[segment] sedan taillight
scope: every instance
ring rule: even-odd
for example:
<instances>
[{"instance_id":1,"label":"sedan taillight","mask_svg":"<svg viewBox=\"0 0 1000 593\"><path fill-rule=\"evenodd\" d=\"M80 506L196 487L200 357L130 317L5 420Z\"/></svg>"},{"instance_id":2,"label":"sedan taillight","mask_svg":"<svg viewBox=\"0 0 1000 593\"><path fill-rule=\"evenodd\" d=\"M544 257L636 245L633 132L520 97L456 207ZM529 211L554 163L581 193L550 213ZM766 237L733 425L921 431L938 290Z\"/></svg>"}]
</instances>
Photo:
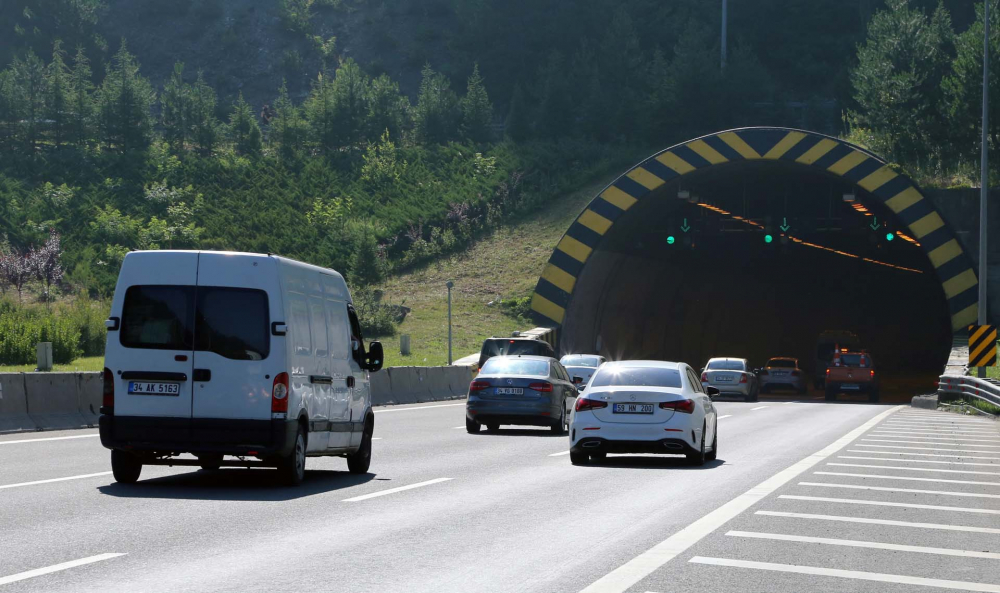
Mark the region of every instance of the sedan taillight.
<instances>
[{"instance_id":1,"label":"sedan taillight","mask_svg":"<svg viewBox=\"0 0 1000 593\"><path fill-rule=\"evenodd\" d=\"M748 375L745 373L741 375L741 378L739 382L742 384L746 384L748 381Z\"/></svg>"},{"instance_id":2,"label":"sedan taillight","mask_svg":"<svg viewBox=\"0 0 1000 593\"><path fill-rule=\"evenodd\" d=\"M695 409L695 402L690 399L685 399L685 400L662 402L659 405L660 408L666 410L672 410L683 413L693 413Z\"/></svg>"},{"instance_id":3,"label":"sedan taillight","mask_svg":"<svg viewBox=\"0 0 1000 593\"><path fill-rule=\"evenodd\" d=\"M768 375L768 371L766 369L762 369L759 374L762 376L764 376Z\"/></svg>"},{"instance_id":4,"label":"sedan taillight","mask_svg":"<svg viewBox=\"0 0 1000 593\"><path fill-rule=\"evenodd\" d=\"M470 383L469 389L470 393L482 391L490 388L491 384L487 381L475 380Z\"/></svg>"},{"instance_id":5,"label":"sedan taillight","mask_svg":"<svg viewBox=\"0 0 1000 593\"><path fill-rule=\"evenodd\" d=\"M581 397L576 400L575 407L575 411L580 412L606 408L609 404L605 401L597 400Z\"/></svg>"},{"instance_id":6,"label":"sedan taillight","mask_svg":"<svg viewBox=\"0 0 1000 593\"><path fill-rule=\"evenodd\" d=\"M707 372L703 372L701 376L701 381L704 382L708 382Z\"/></svg>"},{"instance_id":7,"label":"sedan taillight","mask_svg":"<svg viewBox=\"0 0 1000 593\"><path fill-rule=\"evenodd\" d=\"M554 389L551 384L546 382L537 382L529 384L529 389L539 392L550 392Z\"/></svg>"}]
</instances>

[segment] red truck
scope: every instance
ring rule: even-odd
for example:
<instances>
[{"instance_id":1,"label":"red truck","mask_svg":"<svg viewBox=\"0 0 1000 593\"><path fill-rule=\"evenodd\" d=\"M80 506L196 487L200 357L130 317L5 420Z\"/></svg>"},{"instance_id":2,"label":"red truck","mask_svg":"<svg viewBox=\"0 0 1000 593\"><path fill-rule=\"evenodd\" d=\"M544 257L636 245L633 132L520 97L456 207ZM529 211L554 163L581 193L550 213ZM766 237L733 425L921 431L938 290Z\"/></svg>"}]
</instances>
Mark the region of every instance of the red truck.
<instances>
[{"instance_id":1,"label":"red truck","mask_svg":"<svg viewBox=\"0 0 1000 593\"><path fill-rule=\"evenodd\" d=\"M879 398L879 382L871 355L864 351L852 352L845 348L837 348L832 361L825 374L825 401L833 401L839 393L867 393L871 402L877 402Z\"/></svg>"}]
</instances>

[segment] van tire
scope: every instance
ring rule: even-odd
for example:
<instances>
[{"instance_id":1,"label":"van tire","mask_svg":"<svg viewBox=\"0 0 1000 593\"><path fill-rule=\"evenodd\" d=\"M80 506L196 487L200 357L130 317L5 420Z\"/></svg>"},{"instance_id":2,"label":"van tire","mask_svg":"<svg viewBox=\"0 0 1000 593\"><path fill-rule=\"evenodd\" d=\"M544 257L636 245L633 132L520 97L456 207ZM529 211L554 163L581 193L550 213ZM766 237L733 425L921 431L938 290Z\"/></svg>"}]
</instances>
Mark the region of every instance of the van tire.
<instances>
[{"instance_id":1,"label":"van tire","mask_svg":"<svg viewBox=\"0 0 1000 593\"><path fill-rule=\"evenodd\" d=\"M366 422L359 449L354 453L347 455L347 463L350 474L363 474L367 473L370 467L372 451L372 439L373 427L370 422Z\"/></svg>"},{"instance_id":2,"label":"van tire","mask_svg":"<svg viewBox=\"0 0 1000 593\"><path fill-rule=\"evenodd\" d=\"M126 484L134 484L138 479L141 473L142 467L142 463L139 457L127 452L118 450L112 450L111 457L112 472L116 482Z\"/></svg>"},{"instance_id":3,"label":"van tire","mask_svg":"<svg viewBox=\"0 0 1000 593\"><path fill-rule=\"evenodd\" d=\"M294 447L288 455L279 459L277 468L282 482L286 485L291 486L297 486L301 484L304 479L305 464L306 458L306 440L301 425L299 425L296 435Z\"/></svg>"},{"instance_id":4,"label":"van tire","mask_svg":"<svg viewBox=\"0 0 1000 593\"><path fill-rule=\"evenodd\" d=\"M199 457L199 460L201 469L208 471L220 470L223 459L223 455L207 455Z\"/></svg>"}]
</instances>

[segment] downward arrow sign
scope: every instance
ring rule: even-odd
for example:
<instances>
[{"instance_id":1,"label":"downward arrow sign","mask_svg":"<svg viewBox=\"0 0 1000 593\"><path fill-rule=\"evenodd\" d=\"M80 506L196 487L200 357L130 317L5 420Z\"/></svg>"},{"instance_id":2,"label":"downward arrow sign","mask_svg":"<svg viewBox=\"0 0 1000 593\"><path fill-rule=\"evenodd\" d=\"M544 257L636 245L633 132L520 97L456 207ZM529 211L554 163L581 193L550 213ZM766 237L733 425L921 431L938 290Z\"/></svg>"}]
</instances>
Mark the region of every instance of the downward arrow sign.
<instances>
[{"instance_id":1,"label":"downward arrow sign","mask_svg":"<svg viewBox=\"0 0 1000 593\"><path fill-rule=\"evenodd\" d=\"M876 230L881 226L877 221L877 217L873 217L873 221L874 222L869 225L872 230Z\"/></svg>"},{"instance_id":2,"label":"downward arrow sign","mask_svg":"<svg viewBox=\"0 0 1000 593\"><path fill-rule=\"evenodd\" d=\"M684 221L682 227L681 225L681 230L685 233L689 231L691 227L689 226L686 218L684 218Z\"/></svg>"},{"instance_id":3,"label":"downward arrow sign","mask_svg":"<svg viewBox=\"0 0 1000 593\"><path fill-rule=\"evenodd\" d=\"M787 219L783 216L783 224L779 227L783 232L787 232L790 227L787 223Z\"/></svg>"}]
</instances>

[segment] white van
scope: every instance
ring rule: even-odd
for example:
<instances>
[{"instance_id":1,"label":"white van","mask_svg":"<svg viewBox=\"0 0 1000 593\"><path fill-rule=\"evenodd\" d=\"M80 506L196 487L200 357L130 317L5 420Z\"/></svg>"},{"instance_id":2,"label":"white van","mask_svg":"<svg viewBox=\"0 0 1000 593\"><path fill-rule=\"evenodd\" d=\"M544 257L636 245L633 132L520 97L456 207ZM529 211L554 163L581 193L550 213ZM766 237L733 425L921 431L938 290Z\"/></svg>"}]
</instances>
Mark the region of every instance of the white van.
<instances>
[{"instance_id":1,"label":"white van","mask_svg":"<svg viewBox=\"0 0 1000 593\"><path fill-rule=\"evenodd\" d=\"M368 373L381 369L384 351L377 341L365 352L360 326L344 278L335 271L272 255L200 251L142 251L129 253L123 261L108 321L100 431L102 444L111 450L112 471L117 482L134 483L145 465L190 465L212 470L224 466L277 466L284 481L295 486L303 481L306 456L345 456L351 473L368 472L374 423ZM187 452L197 459L177 457Z\"/></svg>"}]
</instances>

